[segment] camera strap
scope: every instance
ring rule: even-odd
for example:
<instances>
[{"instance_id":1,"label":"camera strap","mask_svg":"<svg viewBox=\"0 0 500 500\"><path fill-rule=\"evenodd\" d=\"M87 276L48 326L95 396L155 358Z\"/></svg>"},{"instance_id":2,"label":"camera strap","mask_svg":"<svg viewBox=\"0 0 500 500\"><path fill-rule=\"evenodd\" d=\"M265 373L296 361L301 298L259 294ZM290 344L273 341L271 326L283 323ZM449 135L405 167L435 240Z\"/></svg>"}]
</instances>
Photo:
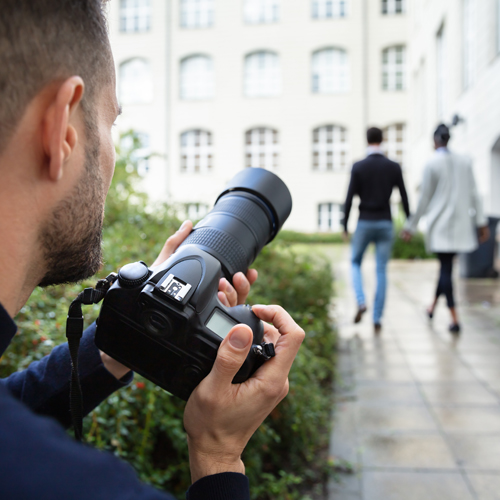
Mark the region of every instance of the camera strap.
<instances>
[{"instance_id":1,"label":"camera strap","mask_svg":"<svg viewBox=\"0 0 500 500\"><path fill-rule=\"evenodd\" d=\"M97 304L102 300L117 277L116 273L112 273L104 279L98 281L95 288L87 288L83 290L71 304L69 308L66 326L66 334L72 364L70 387L70 410L72 423L76 440L81 442L82 438L83 414L83 399L79 377L78 354L81 338L83 334L84 320L82 310L82 304L86 305Z\"/></svg>"}]
</instances>

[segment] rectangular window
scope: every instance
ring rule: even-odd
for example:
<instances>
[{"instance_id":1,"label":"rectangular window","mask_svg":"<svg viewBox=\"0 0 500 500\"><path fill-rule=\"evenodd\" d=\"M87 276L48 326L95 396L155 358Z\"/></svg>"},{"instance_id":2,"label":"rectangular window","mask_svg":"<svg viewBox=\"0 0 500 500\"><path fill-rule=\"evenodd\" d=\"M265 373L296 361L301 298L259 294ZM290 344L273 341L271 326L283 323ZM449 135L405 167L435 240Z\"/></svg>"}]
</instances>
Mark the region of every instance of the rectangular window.
<instances>
[{"instance_id":1,"label":"rectangular window","mask_svg":"<svg viewBox=\"0 0 500 500\"><path fill-rule=\"evenodd\" d=\"M214 0L180 0L180 26L186 28L203 28L212 26L214 21Z\"/></svg>"},{"instance_id":2,"label":"rectangular window","mask_svg":"<svg viewBox=\"0 0 500 500\"><path fill-rule=\"evenodd\" d=\"M399 163L403 169L405 165L406 135L406 128L405 124L394 124L383 129L383 138L382 149L388 158Z\"/></svg>"},{"instance_id":3,"label":"rectangular window","mask_svg":"<svg viewBox=\"0 0 500 500\"><path fill-rule=\"evenodd\" d=\"M344 205L337 203L320 203L318 206L318 230L321 232L341 232L344 218Z\"/></svg>"},{"instance_id":4,"label":"rectangular window","mask_svg":"<svg viewBox=\"0 0 500 500\"><path fill-rule=\"evenodd\" d=\"M395 47L390 47L384 50L382 54L382 86L383 90L395 91L398 90L405 90L406 86L405 78L406 66L406 52L404 46L393 46Z\"/></svg>"},{"instance_id":5,"label":"rectangular window","mask_svg":"<svg viewBox=\"0 0 500 500\"><path fill-rule=\"evenodd\" d=\"M120 5L120 31L125 32L142 32L149 31L150 27L151 11L150 0L121 0Z\"/></svg>"},{"instance_id":6,"label":"rectangular window","mask_svg":"<svg viewBox=\"0 0 500 500\"><path fill-rule=\"evenodd\" d=\"M312 0L312 17L315 19L342 18L347 16L347 4L348 0Z\"/></svg>"},{"instance_id":7,"label":"rectangular window","mask_svg":"<svg viewBox=\"0 0 500 500\"><path fill-rule=\"evenodd\" d=\"M400 14L405 12L406 4L405 0L382 0L381 7L382 5L382 14L385 15L396 14Z\"/></svg>"}]
</instances>

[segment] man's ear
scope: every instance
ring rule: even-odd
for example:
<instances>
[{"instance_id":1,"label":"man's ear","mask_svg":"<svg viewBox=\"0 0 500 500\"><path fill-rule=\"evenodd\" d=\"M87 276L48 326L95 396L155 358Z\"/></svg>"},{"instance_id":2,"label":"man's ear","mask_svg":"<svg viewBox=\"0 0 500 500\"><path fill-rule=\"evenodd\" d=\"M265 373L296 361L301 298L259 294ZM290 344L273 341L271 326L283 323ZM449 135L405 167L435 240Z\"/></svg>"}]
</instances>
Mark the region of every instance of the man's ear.
<instances>
[{"instance_id":1,"label":"man's ear","mask_svg":"<svg viewBox=\"0 0 500 500\"><path fill-rule=\"evenodd\" d=\"M78 140L77 132L74 126L70 121L72 115L78 107L81 101L84 91L84 84L82 79L78 76L73 76L64 81L59 87L45 114L43 139L44 150L49 162L49 175L50 179L55 181L61 179L64 170L63 168L65 163L71 155L75 148Z\"/></svg>"}]
</instances>

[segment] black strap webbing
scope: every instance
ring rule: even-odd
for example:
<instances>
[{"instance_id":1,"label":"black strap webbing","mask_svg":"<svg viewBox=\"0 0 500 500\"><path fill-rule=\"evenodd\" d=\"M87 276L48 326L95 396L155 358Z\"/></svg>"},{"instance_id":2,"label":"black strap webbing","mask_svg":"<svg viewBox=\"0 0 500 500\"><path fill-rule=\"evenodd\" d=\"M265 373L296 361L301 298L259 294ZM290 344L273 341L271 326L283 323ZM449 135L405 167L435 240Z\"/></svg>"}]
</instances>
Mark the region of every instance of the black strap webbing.
<instances>
[{"instance_id":1,"label":"black strap webbing","mask_svg":"<svg viewBox=\"0 0 500 500\"><path fill-rule=\"evenodd\" d=\"M96 304L103 299L107 291L117 276L113 273L104 280L99 281L96 288L87 288L83 290L71 304L68 313L66 328L66 333L71 360L72 369L71 373L70 390L70 410L72 423L75 437L78 441L82 441L83 411L83 399L79 377L78 354L81 338L83 334L84 320L82 312L82 304L88 305L92 304Z\"/></svg>"}]
</instances>

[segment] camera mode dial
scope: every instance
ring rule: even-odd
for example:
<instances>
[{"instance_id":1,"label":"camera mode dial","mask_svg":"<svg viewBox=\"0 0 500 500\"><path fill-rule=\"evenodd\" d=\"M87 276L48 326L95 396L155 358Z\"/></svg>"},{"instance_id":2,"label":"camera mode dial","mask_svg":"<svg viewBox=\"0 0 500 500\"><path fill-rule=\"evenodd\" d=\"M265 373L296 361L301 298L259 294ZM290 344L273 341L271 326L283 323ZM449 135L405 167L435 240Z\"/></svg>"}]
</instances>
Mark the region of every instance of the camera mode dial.
<instances>
[{"instance_id":1,"label":"camera mode dial","mask_svg":"<svg viewBox=\"0 0 500 500\"><path fill-rule=\"evenodd\" d=\"M144 262L140 261L139 262L131 263L124 266L120 269L118 275L119 283L122 287L127 288L131 288L136 287L144 283L149 278L150 272L147 265Z\"/></svg>"}]
</instances>

